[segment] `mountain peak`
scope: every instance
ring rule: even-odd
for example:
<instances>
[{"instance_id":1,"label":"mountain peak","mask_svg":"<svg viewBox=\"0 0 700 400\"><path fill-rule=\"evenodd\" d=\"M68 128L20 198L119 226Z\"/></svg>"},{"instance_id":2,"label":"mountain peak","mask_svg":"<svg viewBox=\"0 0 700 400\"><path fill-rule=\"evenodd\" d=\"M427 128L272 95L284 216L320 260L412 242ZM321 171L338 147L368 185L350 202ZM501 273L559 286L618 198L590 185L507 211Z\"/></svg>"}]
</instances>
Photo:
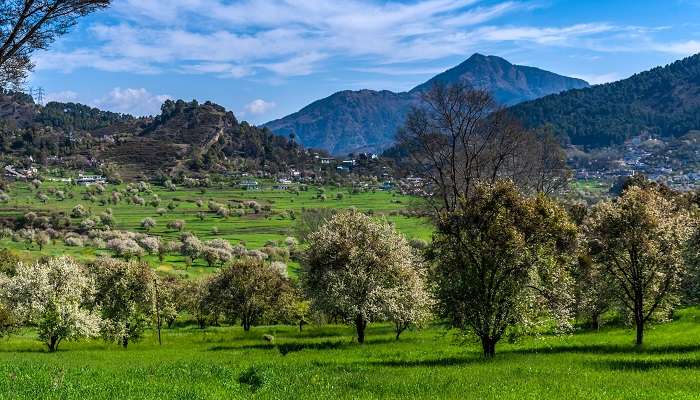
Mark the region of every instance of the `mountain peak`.
<instances>
[{"instance_id":1,"label":"mountain peak","mask_svg":"<svg viewBox=\"0 0 700 400\"><path fill-rule=\"evenodd\" d=\"M490 91L499 102L510 105L571 89L576 89L590 86L585 81L560 75L533 67L515 65L503 58L491 55L487 56L479 53L475 53L462 63L432 78L426 82L412 89L410 93L419 93L427 90L435 84L440 82L448 84L459 83L464 83L476 88Z\"/></svg>"},{"instance_id":2,"label":"mountain peak","mask_svg":"<svg viewBox=\"0 0 700 400\"><path fill-rule=\"evenodd\" d=\"M490 91L499 103L512 104L575 88L588 87L585 81L566 77L535 68L514 65L500 57L475 53L459 65L438 75L408 92L401 93L368 90L339 92L310 104L298 112L264 125L283 137L294 132L305 146L325 149L335 154L343 154L360 151L380 151L392 145L397 129L405 122L405 118L411 107L418 104L418 94L429 89L436 81L448 84L463 83L473 87Z\"/></svg>"}]
</instances>

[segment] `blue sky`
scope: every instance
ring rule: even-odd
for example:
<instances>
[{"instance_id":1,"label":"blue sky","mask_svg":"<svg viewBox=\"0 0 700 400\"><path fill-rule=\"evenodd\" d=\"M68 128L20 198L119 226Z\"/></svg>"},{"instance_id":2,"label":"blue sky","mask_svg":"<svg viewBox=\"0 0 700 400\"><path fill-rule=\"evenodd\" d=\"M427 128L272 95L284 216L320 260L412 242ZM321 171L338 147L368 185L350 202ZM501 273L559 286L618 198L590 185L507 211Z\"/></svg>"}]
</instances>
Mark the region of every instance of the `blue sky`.
<instances>
[{"instance_id":1,"label":"blue sky","mask_svg":"<svg viewBox=\"0 0 700 400\"><path fill-rule=\"evenodd\" d=\"M534 66L597 83L608 82L700 52L700 0L428 0L424 1L322 0L114 0L112 8L82 19L72 32L58 40L49 50L35 54L36 68L28 85L43 87L51 100L80 102L106 109L135 114L156 114L165 98L212 100L234 111L240 119L260 124L296 111L307 104L341 89L370 89L407 90L476 53L499 55L514 63Z\"/></svg>"}]
</instances>

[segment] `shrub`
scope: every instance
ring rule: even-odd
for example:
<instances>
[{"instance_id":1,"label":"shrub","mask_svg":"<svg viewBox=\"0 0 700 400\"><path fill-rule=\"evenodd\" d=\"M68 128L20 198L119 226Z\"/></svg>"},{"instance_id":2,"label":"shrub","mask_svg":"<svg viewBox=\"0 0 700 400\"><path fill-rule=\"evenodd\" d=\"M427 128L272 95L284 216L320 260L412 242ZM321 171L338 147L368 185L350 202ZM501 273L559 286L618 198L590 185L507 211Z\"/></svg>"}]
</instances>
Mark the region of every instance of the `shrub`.
<instances>
[{"instance_id":1,"label":"shrub","mask_svg":"<svg viewBox=\"0 0 700 400\"><path fill-rule=\"evenodd\" d=\"M126 239L116 238L108 241L106 247L114 252L117 257L121 257L128 260L134 257L141 258L145 253L144 251L135 240L131 239Z\"/></svg>"},{"instance_id":2,"label":"shrub","mask_svg":"<svg viewBox=\"0 0 700 400\"><path fill-rule=\"evenodd\" d=\"M76 204L71 211L71 217L76 218L83 218L88 217L89 213L82 204Z\"/></svg>"},{"instance_id":3,"label":"shrub","mask_svg":"<svg viewBox=\"0 0 700 400\"><path fill-rule=\"evenodd\" d=\"M169 222L167 226L170 229L175 230L180 232L184 229L185 223L183 220L175 220L170 222Z\"/></svg>"},{"instance_id":4,"label":"shrub","mask_svg":"<svg viewBox=\"0 0 700 400\"><path fill-rule=\"evenodd\" d=\"M148 217L147 217L142 220L140 224L143 229L147 231L148 231L157 225L155 219Z\"/></svg>"},{"instance_id":5,"label":"shrub","mask_svg":"<svg viewBox=\"0 0 700 400\"><path fill-rule=\"evenodd\" d=\"M82 238L74 236L70 236L72 237L66 237L64 240L65 245L71 247L83 247L83 242Z\"/></svg>"}]
</instances>

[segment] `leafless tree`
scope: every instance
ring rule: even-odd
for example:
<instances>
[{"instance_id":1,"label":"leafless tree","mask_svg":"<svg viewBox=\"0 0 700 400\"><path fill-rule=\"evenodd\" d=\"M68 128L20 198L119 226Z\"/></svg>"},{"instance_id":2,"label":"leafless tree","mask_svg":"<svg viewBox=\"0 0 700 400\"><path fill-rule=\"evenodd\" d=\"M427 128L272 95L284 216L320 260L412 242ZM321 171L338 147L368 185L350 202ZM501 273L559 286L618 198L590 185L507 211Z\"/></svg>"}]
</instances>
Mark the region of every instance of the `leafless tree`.
<instances>
[{"instance_id":1,"label":"leafless tree","mask_svg":"<svg viewBox=\"0 0 700 400\"><path fill-rule=\"evenodd\" d=\"M397 136L398 145L409 154L409 169L426 180L430 188L429 193L435 207L447 211L454 211L463 195L468 198L476 182L494 182L500 178L509 178L525 191L550 192L558 188L565 179L565 159L557 143L550 136L526 131L503 107L499 106L488 92L474 89L461 84L449 85L437 84L422 95L422 105L414 108L408 117L404 127Z\"/></svg>"},{"instance_id":2,"label":"leafless tree","mask_svg":"<svg viewBox=\"0 0 700 400\"><path fill-rule=\"evenodd\" d=\"M18 86L26 78L27 74L33 67L30 57L34 51L44 49L59 36L65 34L70 28L76 24L78 18L110 5L110 0L0 0L0 86L14 85Z\"/></svg>"}]
</instances>

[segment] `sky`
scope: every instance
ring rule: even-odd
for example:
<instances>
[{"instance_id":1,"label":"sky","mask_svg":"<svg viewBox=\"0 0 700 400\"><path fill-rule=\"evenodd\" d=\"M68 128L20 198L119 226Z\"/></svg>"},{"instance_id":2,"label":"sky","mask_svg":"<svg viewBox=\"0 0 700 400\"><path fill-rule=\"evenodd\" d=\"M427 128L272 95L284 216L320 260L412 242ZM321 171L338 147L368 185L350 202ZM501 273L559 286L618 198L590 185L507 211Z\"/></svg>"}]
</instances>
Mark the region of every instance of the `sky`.
<instances>
[{"instance_id":1,"label":"sky","mask_svg":"<svg viewBox=\"0 0 700 400\"><path fill-rule=\"evenodd\" d=\"M364 89L405 91L466 60L472 53L500 56L515 64L534 66L564 75L582 78L593 84L609 82L700 52L700 0L396 0L392 1L366 0L113 0L112 7L81 19L73 30L33 57L36 65L27 86L44 88L45 100L78 102L113 111L138 115L156 115L166 98L217 102L234 112L239 119L259 124L293 113L312 102L340 90Z\"/></svg>"}]
</instances>

